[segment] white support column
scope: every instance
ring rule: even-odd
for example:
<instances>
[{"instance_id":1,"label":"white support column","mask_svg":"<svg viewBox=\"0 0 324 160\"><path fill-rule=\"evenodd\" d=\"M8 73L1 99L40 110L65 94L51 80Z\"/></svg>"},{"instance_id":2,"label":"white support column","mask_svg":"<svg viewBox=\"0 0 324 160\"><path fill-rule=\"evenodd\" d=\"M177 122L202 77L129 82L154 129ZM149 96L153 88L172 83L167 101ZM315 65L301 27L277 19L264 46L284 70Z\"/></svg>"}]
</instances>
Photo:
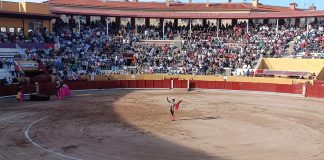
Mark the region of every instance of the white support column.
<instances>
[{"instance_id":1,"label":"white support column","mask_svg":"<svg viewBox=\"0 0 324 160\"><path fill-rule=\"evenodd\" d=\"M172 78L171 83L171 89L174 89L174 80Z\"/></svg>"},{"instance_id":2,"label":"white support column","mask_svg":"<svg viewBox=\"0 0 324 160\"><path fill-rule=\"evenodd\" d=\"M164 41L165 37L165 20L163 19L162 23L163 23L162 27L163 25L163 38L162 38Z\"/></svg>"},{"instance_id":3,"label":"white support column","mask_svg":"<svg viewBox=\"0 0 324 160\"><path fill-rule=\"evenodd\" d=\"M190 80L187 80L187 90L190 91Z\"/></svg>"},{"instance_id":4,"label":"white support column","mask_svg":"<svg viewBox=\"0 0 324 160\"><path fill-rule=\"evenodd\" d=\"M189 29L189 37L191 37L192 33L192 19L189 19L189 24L190 22L189 26L190 24Z\"/></svg>"},{"instance_id":5,"label":"white support column","mask_svg":"<svg viewBox=\"0 0 324 160\"><path fill-rule=\"evenodd\" d=\"M109 19L110 18L106 17L106 34L108 37L109 33Z\"/></svg>"},{"instance_id":6,"label":"white support column","mask_svg":"<svg viewBox=\"0 0 324 160\"><path fill-rule=\"evenodd\" d=\"M279 19L276 20L276 26L277 24L276 29L276 36L278 36L279 28Z\"/></svg>"},{"instance_id":7,"label":"white support column","mask_svg":"<svg viewBox=\"0 0 324 160\"><path fill-rule=\"evenodd\" d=\"M78 16L78 25L79 33L81 33L81 16Z\"/></svg>"},{"instance_id":8,"label":"white support column","mask_svg":"<svg viewBox=\"0 0 324 160\"><path fill-rule=\"evenodd\" d=\"M36 94L39 94L40 93L40 89L39 84L38 82L35 82L35 88Z\"/></svg>"},{"instance_id":9,"label":"white support column","mask_svg":"<svg viewBox=\"0 0 324 160\"><path fill-rule=\"evenodd\" d=\"M307 27L306 25L307 29L307 33L306 37L308 40L309 28L309 18L306 18L306 23Z\"/></svg>"},{"instance_id":10,"label":"white support column","mask_svg":"<svg viewBox=\"0 0 324 160\"><path fill-rule=\"evenodd\" d=\"M247 33L249 33L249 19L247 19Z\"/></svg>"},{"instance_id":11,"label":"white support column","mask_svg":"<svg viewBox=\"0 0 324 160\"><path fill-rule=\"evenodd\" d=\"M216 25L217 31L216 30L217 33L217 39L219 36L219 29L220 23L220 19L217 19L217 27Z\"/></svg>"},{"instance_id":12,"label":"white support column","mask_svg":"<svg viewBox=\"0 0 324 160\"><path fill-rule=\"evenodd\" d=\"M307 95L306 96L307 91L307 84L303 84L303 93L302 94L305 98Z\"/></svg>"}]
</instances>

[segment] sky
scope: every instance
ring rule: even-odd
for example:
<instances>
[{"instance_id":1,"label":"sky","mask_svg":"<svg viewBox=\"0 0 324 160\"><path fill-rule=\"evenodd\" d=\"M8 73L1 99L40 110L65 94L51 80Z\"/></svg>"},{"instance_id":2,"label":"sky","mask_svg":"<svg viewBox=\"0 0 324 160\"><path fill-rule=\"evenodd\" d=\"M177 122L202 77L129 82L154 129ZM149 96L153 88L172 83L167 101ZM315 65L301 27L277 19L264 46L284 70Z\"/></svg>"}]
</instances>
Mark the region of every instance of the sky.
<instances>
[{"instance_id":1,"label":"sky","mask_svg":"<svg viewBox=\"0 0 324 160\"><path fill-rule=\"evenodd\" d=\"M294 2L295 2L298 4L298 8L308 8L310 4L314 4L316 5L318 10L324 10L324 0L259 0L260 2L261 3L269 5L290 6L289 5L289 3ZM223 2L227 2L227 0L209 0L210 3L216 3ZM22 1L39 2L45 1L43 0L19 0ZM193 0L193 2L205 2L208 0ZM165 1L163 0L138 0L141 1ZM240 2L245 1L243 0L232 0L232 2ZM18 0L4 0L7 1L20 1ZM189 1L190 0L179 0L183 2ZM250 2L253 0L245 0L246 2Z\"/></svg>"}]
</instances>

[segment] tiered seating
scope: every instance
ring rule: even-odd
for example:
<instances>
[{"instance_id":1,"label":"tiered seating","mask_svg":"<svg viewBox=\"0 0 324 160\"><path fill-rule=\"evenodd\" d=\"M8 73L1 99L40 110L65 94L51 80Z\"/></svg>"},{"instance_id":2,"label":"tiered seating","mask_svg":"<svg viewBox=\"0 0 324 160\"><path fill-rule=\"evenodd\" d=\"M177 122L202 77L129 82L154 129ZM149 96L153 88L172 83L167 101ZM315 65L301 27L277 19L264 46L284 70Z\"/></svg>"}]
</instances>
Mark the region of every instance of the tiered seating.
<instances>
[{"instance_id":1,"label":"tiered seating","mask_svg":"<svg viewBox=\"0 0 324 160\"><path fill-rule=\"evenodd\" d=\"M0 80L6 78L4 77L9 78L13 78L11 74L9 69L0 69Z\"/></svg>"},{"instance_id":2,"label":"tiered seating","mask_svg":"<svg viewBox=\"0 0 324 160\"><path fill-rule=\"evenodd\" d=\"M38 43L20 43L18 44L21 48L32 49L45 49L54 48L54 44Z\"/></svg>"},{"instance_id":3,"label":"tiered seating","mask_svg":"<svg viewBox=\"0 0 324 160\"><path fill-rule=\"evenodd\" d=\"M0 48L0 58L12 58L16 55L18 54L22 54L23 53L23 49L9 48Z\"/></svg>"},{"instance_id":4,"label":"tiered seating","mask_svg":"<svg viewBox=\"0 0 324 160\"><path fill-rule=\"evenodd\" d=\"M0 43L0 48L16 48L16 43Z\"/></svg>"}]
</instances>

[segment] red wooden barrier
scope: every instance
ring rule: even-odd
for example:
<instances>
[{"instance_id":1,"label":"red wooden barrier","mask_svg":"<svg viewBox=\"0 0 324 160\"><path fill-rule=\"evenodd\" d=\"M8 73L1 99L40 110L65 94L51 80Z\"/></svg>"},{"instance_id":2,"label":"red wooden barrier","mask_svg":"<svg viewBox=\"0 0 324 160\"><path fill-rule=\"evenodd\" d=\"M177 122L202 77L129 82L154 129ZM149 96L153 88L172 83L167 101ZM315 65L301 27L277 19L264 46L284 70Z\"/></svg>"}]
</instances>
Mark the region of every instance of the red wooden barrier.
<instances>
[{"instance_id":1,"label":"red wooden barrier","mask_svg":"<svg viewBox=\"0 0 324 160\"><path fill-rule=\"evenodd\" d=\"M271 92L276 92L296 94L302 94L303 90L303 84L294 85L276 84L258 83L236 82L212 81L196 81L192 80L190 83L190 88L216 89L242 90L260 91ZM113 80L111 81L71 81L65 82L71 90L95 89L116 88L171 88L171 80ZM306 95L310 97L319 97L324 98L324 87L318 85L316 86L307 86L307 91ZM9 86L0 86L0 96L15 95L17 91L17 85L13 85ZM40 93L53 94L55 93L55 84L51 83L40 83ZM174 80L174 88L187 88L187 80ZM31 93L35 92L35 84L25 85L24 88L25 93Z\"/></svg>"},{"instance_id":2,"label":"red wooden barrier","mask_svg":"<svg viewBox=\"0 0 324 160\"><path fill-rule=\"evenodd\" d=\"M96 87L96 82L94 81L86 81L84 88L85 89L99 89L97 88Z\"/></svg>"},{"instance_id":3,"label":"red wooden barrier","mask_svg":"<svg viewBox=\"0 0 324 160\"><path fill-rule=\"evenodd\" d=\"M316 82L315 80L313 85L318 86L324 86L324 81L317 81L316 79Z\"/></svg>"},{"instance_id":4,"label":"red wooden barrier","mask_svg":"<svg viewBox=\"0 0 324 160\"><path fill-rule=\"evenodd\" d=\"M144 84L146 83L145 80L137 80L137 87L140 88L145 88L146 85Z\"/></svg>"},{"instance_id":5,"label":"red wooden barrier","mask_svg":"<svg viewBox=\"0 0 324 160\"><path fill-rule=\"evenodd\" d=\"M120 88L121 86L120 85L120 81L116 80L115 79L112 83L112 88Z\"/></svg>"},{"instance_id":6,"label":"red wooden barrier","mask_svg":"<svg viewBox=\"0 0 324 160\"><path fill-rule=\"evenodd\" d=\"M267 91L268 89L268 84L264 83L258 83L258 90L256 91Z\"/></svg>"},{"instance_id":7,"label":"red wooden barrier","mask_svg":"<svg viewBox=\"0 0 324 160\"><path fill-rule=\"evenodd\" d=\"M324 87L320 86L318 86L317 89L317 95L318 93L317 98L324 98Z\"/></svg>"},{"instance_id":8,"label":"red wooden barrier","mask_svg":"<svg viewBox=\"0 0 324 160\"><path fill-rule=\"evenodd\" d=\"M215 81L215 89L225 89L225 82L223 81Z\"/></svg>"},{"instance_id":9,"label":"red wooden barrier","mask_svg":"<svg viewBox=\"0 0 324 160\"><path fill-rule=\"evenodd\" d=\"M14 95L17 94L18 85L12 85L10 86L1 86L0 89L0 96Z\"/></svg>"},{"instance_id":10,"label":"red wooden barrier","mask_svg":"<svg viewBox=\"0 0 324 160\"><path fill-rule=\"evenodd\" d=\"M285 93L285 89L284 86L286 85L282 84L276 84L276 92L277 92Z\"/></svg>"},{"instance_id":11,"label":"red wooden barrier","mask_svg":"<svg viewBox=\"0 0 324 160\"><path fill-rule=\"evenodd\" d=\"M154 85L153 80L146 80L145 83L145 88L154 88Z\"/></svg>"},{"instance_id":12,"label":"red wooden barrier","mask_svg":"<svg viewBox=\"0 0 324 160\"><path fill-rule=\"evenodd\" d=\"M104 87L106 89L112 88L113 86L113 82L111 81L106 81Z\"/></svg>"},{"instance_id":13,"label":"red wooden barrier","mask_svg":"<svg viewBox=\"0 0 324 160\"><path fill-rule=\"evenodd\" d=\"M128 85L128 80L123 80L119 81L120 83L120 88L129 88Z\"/></svg>"},{"instance_id":14,"label":"red wooden barrier","mask_svg":"<svg viewBox=\"0 0 324 160\"><path fill-rule=\"evenodd\" d=\"M200 81L201 87L205 89L209 88L208 87L208 81Z\"/></svg>"},{"instance_id":15,"label":"red wooden barrier","mask_svg":"<svg viewBox=\"0 0 324 160\"><path fill-rule=\"evenodd\" d=\"M216 87L216 85L215 81L208 81L207 84L207 89L215 89Z\"/></svg>"},{"instance_id":16,"label":"red wooden barrier","mask_svg":"<svg viewBox=\"0 0 324 160\"><path fill-rule=\"evenodd\" d=\"M6 96L6 94L10 94L7 86L1 86L0 89L0 96Z\"/></svg>"},{"instance_id":17,"label":"red wooden barrier","mask_svg":"<svg viewBox=\"0 0 324 160\"><path fill-rule=\"evenodd\" d=\"M181 88L187 88L188 82L187 80L181 80Z\"/></svg>"},{"instance_id":18,"label":"red wooden barrier","mask_svg":"<svg viewBox=\"0 0 324 160\"><path fill-rule=\"evenodd\" d=\"M256 91L260 90L259 89L259 83L250 83L250 86L251 90Z\"/></svg>"},{"instance_id":19,"label":"red wooden barrier","mask_svg":"<svg viewBox=\"0 0 324 160\"><path fill-rule=\"evenodd\" d=\"M193 84L192 88L203 88L202 85L201 81L193 81L194 84Z\"/></svg>"},{"instance_id":20,"label":"red wooden barrier","mask_svg":"<svg viewBox=\"0 0 324 160\"><path fill-rule=\"evenodd\" d=\"M130 80L129 83L129 87L132 88L137 88L137 81L135 80Z\"/></svg>"},{"instance_id":21,"label":"red wooden barrier","mask_svg":"<svg viewBox=\"0 0 324 160\"><path fill-rule=\"evenodd\" d=\"M276 92L277 91L277 87L276 84L270 84L270 83L266 86L268 87L267 90L269 92Z\"/></svg>"},{"instance_id":22,"label":"red wooden barrier","mask_svg":"<svg viewBox=\"0 0 324 160\"><path fill-rule=\"evenodd\" d=\"M155 80L153 81L153 85L154 87L152 88L162 88L162 80Z\"/></svg>"},{"instance_id":23,"label":"red wooden barrier","mask_svg":"<svg viewBox=\"0 0 324 160\"><path fill-rule=\"evenodd\" d=\"M182 80L173 80L173 87L176 88L182 88L181 81Z\"/></svg>"},{"instance_id":24,"label":"red wooden barrier","mask_svg":"<svg viewBox=\"0 0 324 160\"><path fill-rule=\"evenodd\" d=\"M191 80L189 86L190 84L190 88L197 88L196 85L196 81Z\"/></svg>"},{"instance_id":25,"label":"red wooden barrier","mask_svg":"<svg viewBox=\"0 0 324 160\"><path fill-rule=\"evenodd\" d=\"M303 88L304 84L298 84L293 86L294 88L294 93L297 94L303 94Z\"/></svg>"},{"instance_id":26,"label":"red wooden barrier","mask_svg":"<svg viewBox=\"0 0 324 160\"><path fill-rule=\"evenodd\" d=\"M251 83L246 83L242 82L241 84L240 82L240 89L243 90L251 90Z\"/></svg>"},{"instance_id":27,"label":"red wooden barrier","mask_svg":"<svg viewBox=\"0 0 324 160\"><path fill-rule=\"evenodd\" d=\"M294 89L293 85L279 84L276 85L277 92L284 93L294 93Z\"/></svg>"},{"instance_id":28,"label":"red wooden barrier","mask_svg":"<svg viewBox=\"0 0 324 160\"><path fill-rule=\"evenodd\" d=\"M232 90L232 82L226 82L225 85L225 89L230 90Z\"/></svg>"},{"instance_id":29,"label":"red wooden barrier","mask_svg":"<svg viewBox=\"0 0 324 160\"><path fill-rule=\"evenodd\" d=\"M232 82L232 90L241 90L240 83L241 82Z\"/></svg>"},{"instance_id":30,"label":"red wooden barrier","mask_svg":"<svg viewBox=\"0 0 324 160\"><path fill-rule=\"evenodd\" d=\"M99 85L100 81L94 82L96 81L88 81L90 82L85 84L87 84L87 89L99 89ZM99 82L99 83L98 84L98 82Z\"/></svg>"},{"instance_id":31,"label":"red wooden barrier","mask_svg":"<svg viewBox=\"0 0 324 160\"><path fill-rule=\"evenodd\" d=\"M171 80L163 80L162 83L162 88L169 88L170 90L171 86Z\"/></svg>"},{"instance_id":32,"label":"red wooden barrier","mask_svg":"<svg viewBox=\"0 0 324 160\"><path fill-rule=\"evenodd\" d=\"M308 85L306 91L306 96L309 97L320 97L320 93L319 92L322 87L318 86L312 86Z\"/></svg>"}]
</instances>

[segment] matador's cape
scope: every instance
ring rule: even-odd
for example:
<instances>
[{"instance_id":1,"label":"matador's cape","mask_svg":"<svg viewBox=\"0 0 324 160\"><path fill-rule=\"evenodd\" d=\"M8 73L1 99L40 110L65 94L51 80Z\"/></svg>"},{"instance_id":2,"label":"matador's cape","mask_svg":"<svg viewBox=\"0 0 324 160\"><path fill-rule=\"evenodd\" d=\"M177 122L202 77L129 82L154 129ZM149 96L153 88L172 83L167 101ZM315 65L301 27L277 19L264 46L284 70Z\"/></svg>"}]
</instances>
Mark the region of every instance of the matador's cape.
<instances>
[{"instance_id":1,"label":"matador's cape","mask_svg":"<svg viewBox=\"0 0 324 160\"><path fill-rule=\"evenodd\" d=\"M181 100L175 104L176 111L177 110L180 108L180 104L184 101L182 100Z\"/></svg>"}]
</instances>

